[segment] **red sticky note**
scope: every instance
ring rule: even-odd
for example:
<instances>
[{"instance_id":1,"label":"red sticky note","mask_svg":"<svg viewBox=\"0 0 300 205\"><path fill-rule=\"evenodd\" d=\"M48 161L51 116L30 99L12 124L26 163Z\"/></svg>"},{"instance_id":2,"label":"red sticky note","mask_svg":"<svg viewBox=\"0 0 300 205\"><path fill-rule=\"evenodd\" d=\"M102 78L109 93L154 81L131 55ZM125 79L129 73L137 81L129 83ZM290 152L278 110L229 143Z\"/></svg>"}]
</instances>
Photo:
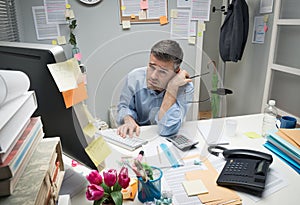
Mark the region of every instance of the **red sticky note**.
<instances>
[{"instance_id":1,"label":"red sticky note","mask_svg":"<svg viewBox=\"0 0 300 205\"><path fill-rule=\"evenodd\" d=\"M141 0L140 3L140 9L145 10L143 9L148 9L148 0Z\"/></svg>"}]
</instances>

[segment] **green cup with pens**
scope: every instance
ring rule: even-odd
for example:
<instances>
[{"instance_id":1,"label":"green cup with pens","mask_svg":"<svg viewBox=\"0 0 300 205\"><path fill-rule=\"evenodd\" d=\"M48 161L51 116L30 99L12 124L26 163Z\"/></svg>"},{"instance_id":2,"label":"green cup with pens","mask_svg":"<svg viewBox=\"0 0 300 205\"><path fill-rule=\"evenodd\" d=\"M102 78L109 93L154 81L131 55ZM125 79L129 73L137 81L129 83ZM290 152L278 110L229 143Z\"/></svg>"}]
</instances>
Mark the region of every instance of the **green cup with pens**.
<instances>
[{"instance_id":1,"label":"green cup with pens","mask_svg":"<svg viewBox=\"0 0 300 205\"><path fill-rule=\"evenodd\" d=\"M141 176L139 177L138 178L138 197L139 201L143 203L149 201L153 201L156 199L160 199L161 195L161 179L163 174L162 170L156 167L150 166L152 167L149 166L150 169L147 172L147 167L145 167L145 170L147 174L147 176L146 178Z\"/></svg>"}]
</instances>

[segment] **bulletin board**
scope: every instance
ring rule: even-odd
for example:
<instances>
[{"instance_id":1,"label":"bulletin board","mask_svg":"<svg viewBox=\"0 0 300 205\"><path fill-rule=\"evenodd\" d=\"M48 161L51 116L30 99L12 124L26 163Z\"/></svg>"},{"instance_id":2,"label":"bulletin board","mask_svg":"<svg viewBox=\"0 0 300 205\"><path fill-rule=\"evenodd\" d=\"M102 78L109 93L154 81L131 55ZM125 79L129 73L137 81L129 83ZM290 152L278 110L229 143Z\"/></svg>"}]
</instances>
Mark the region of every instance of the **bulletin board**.
<instances>
[{"instance_id":1,"label":"bulletin board","mask_svg":"<svg viewBox=\"0 0 300 205\"><path fill-rule=\"evenodd\" d=\"M168 19L168 0L119 0L119 2L120 24L123 21L129 21L132 23L160 23L161 18L165 18ZM141 5L141 1L142 3L147 3L147 5L145 9L145 4Z\"/></svg>"}]
</instances>

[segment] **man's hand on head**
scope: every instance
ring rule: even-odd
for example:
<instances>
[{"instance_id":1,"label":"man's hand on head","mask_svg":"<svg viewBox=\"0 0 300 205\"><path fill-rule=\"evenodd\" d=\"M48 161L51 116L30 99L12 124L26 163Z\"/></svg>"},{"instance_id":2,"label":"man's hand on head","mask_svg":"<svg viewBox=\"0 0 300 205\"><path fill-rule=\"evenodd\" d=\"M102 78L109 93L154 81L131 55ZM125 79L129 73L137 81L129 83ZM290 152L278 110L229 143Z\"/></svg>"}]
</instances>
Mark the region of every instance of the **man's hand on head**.
<instances>
[{"instance_id":1,"label":"man's hand on head","mask_svg":"<svg viewBox=\"0 0 300 205\"><path fill-rule=\"evenodd\" d=\"M117 128L117 134L124 138L125 138L127 134L131 137L132 137L134 132L136 133L136 136L139 136L140 132L140 128L139 126L132 117L128 115L124 117L124 124Z\"/></svg>"},{"instance_id":2,"label":"man's hand on head","mask_svg":"<svg viewBox=\"0 0 300 205\"><path fill-rule=\"evenodd\" d=\"M180 69L178 73L169 81L168 86L169 90L171 88L179 88L179 87L184 85L187 84L187 83L192 81L189 77L189 75L187 71Z\"/></svg>"}]
</instances>

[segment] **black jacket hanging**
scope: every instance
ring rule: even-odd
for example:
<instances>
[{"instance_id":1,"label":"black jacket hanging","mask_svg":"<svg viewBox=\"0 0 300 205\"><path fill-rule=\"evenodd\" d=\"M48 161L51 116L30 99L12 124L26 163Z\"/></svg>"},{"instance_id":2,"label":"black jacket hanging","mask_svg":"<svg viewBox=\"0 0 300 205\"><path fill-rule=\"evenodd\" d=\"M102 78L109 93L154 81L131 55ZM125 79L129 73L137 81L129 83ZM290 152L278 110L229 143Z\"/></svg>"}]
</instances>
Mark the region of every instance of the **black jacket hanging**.
<instances>
[{"instance_id":1,"label":"black jacket hanging","mask_svg":"<svg viewBox=\"0 0 300 205\"><path fill-rule=\"evenodd\" d=\"M228 6L228 11L221 29L220 35L219 46L220 55L223 61L231 61L236 62L242 58L243 52L247 41L249 26L249 19L248 6L245 0L232 0L232 3Z\"/></svg>"}]
</instances>

